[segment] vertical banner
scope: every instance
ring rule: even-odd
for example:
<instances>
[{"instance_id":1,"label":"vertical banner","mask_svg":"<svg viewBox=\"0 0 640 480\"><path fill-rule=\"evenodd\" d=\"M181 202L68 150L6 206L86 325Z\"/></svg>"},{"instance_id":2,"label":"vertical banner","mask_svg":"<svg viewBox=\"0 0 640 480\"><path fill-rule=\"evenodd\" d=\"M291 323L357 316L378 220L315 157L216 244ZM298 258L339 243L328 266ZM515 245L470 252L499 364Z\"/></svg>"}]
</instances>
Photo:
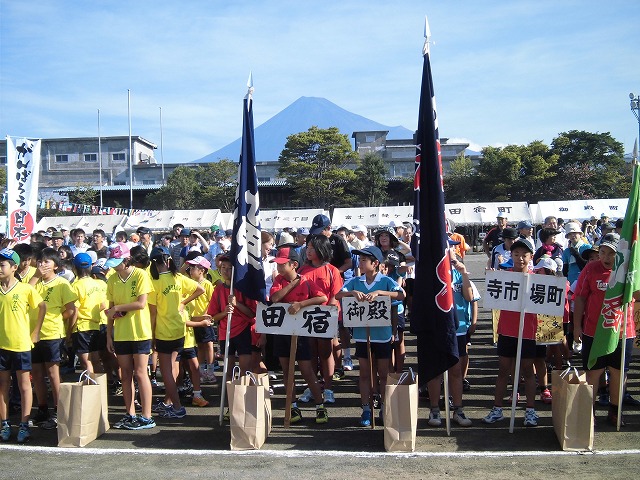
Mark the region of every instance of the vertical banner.
<instances>
[{"instance_id":1,"label":"vertical banner","mask_svg":"<svg viewBox=\"0 0 640 480\"><path fill-rule=\"evenodd\" d=\"M40 158L41 140L37 139L17 138L13 139L7 135L7 196L8 236L20 242L28 241L35 227L38 202L38 190L40 166Z\"/></svg>"}]
</instances>

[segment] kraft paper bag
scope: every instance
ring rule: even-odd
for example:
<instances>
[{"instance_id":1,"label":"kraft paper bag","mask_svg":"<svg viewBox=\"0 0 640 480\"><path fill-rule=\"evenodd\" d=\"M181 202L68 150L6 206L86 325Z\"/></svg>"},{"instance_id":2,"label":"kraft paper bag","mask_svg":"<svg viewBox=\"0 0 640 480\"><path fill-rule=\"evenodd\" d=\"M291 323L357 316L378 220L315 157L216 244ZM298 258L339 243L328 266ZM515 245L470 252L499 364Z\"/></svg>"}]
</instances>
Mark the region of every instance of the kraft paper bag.
<instances>
[{"instance_id":1,"label":"kraft paper bag","mask_svg":"<svg viewBox=\"0 0 640 480\"><path fill-rule=\"evenodd\" d=\"M260 449L271 431L272 420L271 401L269 393L269 381L267 373L255 375L248 371L246 376L242 377L234 375L232 381L227 382L227 388L229 403L230 424L231 438L230 446L232 450Z\"/></svg>"},{"instance_id":2,"label":"kraft paper bag","mask_svg":"<svg viewBox=\"0 0 640 480\"><path fill-rule=\"evenodd\" d=\"M593 404L593 387L586 382L586 376L581 374L574 368L562 372L553 370L552 379L552 416L555 433L563 450L568 451L581 451L593 449L594 431Z\"/></svg>"},{"instance_id":3,"label":"kraft paper bag","mask_svg":"<svg viewBox=\"0 0 640 480\"><path fill-rule=\"evenodd\" d=\"M418 415L418 377L411 371L400 374L389 374L387 378L387 384L385 388L385 397L383 414L384 426L384 442L385 450L389 452L411 452L415 451Z\"/></svg>"},{"instance_id":4,"label":"kraft paper bag","mask_svg":"<svg viewBox=\"0 0 640 480\"><path fill-rule=\"evenodd\" d=\"M109 429L107 395L107 385L106 374L90 374L86 371L81 374L79 382L71 382L61 383L57 408L58 420L57 432L58 436L58 446L65 447L83 447L97 438Z\"/></svg>"}]
</instances>

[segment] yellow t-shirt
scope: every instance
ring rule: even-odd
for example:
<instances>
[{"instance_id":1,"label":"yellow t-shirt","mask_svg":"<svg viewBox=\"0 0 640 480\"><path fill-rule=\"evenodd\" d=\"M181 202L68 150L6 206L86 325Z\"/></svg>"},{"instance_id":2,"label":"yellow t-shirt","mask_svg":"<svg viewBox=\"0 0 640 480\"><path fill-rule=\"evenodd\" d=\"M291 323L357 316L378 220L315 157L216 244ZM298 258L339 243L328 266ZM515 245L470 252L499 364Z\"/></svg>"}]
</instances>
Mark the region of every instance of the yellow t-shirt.
<instances>
[{"instance_id":1,"label":"yellow t-shirt","mask_svg":"<svg viewBox=\"0 0 640 480\"><path fill-rule=\"evenodd\" d=\"M65 321L61 315L68 303L75 303L77 296L70 284L64 277L57 276L51 280L45 283L41 278L34 287L48 306L40 334L40 340L52 340L64 338L66 334L65 327ZM34 329L37 321L37 310L32 310L31 315L31 328Z\"/></svg>"},{"instance_id":2,"label":"yellow t-shirt","mask_svg":"<svg viewBox=\"0 0 640 480\"><path fill-rule=\"evenodd\" d=\"M20 276L20 281L23 283L29 283L29 282L34 275L37 269L33 266L29 266L27 272L24 276Z\"/></svg>"},{"instance_id":3,"label":"yellow t-shirt","mask_svg":"<svg viewBox=\"0 0 640 480\"><path fill-rule=\"evenodd\" d=\"M155 305L157 309L157 313L155 329L155 338L166 341L179 339L185 337L186 333L186 321L190 317L185 307L185 309L181 315L177 310L181 301L194 293L198 286L197 282L179 273L174 276L171 272L160 273L158 280L152 280L154 289L154 293L149 296L149 303Z\"/></svg>"},{"instance_id":4,"label":"yellow t-shirt","mask_svg":"<svg viewBox=\"0 0 640 480\"><path fill-rule=\"evenodd\" d=\"M39 304L42 302L42 298L33 286L21 282L17 282L6 292L0 288L0 348L6 350L17 352L30 352L33 347L31 340L31 334L32 330L30 320L30 311L37 309Z\"/></svg>"},{"instance_id":5,"label":"yellow t-shirt","mask_svg":"<svg viewBox=\"0 0 640 480\"><path fill-rule=\"evenodd\" d=\"M102 306L107 304L106 292L107 286L105 282L101 280L97 280L90 277L83 277L75 280L72 286L78 298L76 302L76 306L78 313L74 332L81 332L93 330L99 330L101 324L106 324L106 317L103 312Z\"/></svg>"},{"instance_id":6,"label":"yellow t-shirt","mask_svg":"<svg viewBox=\"0 0 640 480\"><path fill-rule=\"evenodd\" d=\"M182 347L186 349L189 348L194 348L196 345L195 335L194 332L193 327L188 327L187 325L186 329L186 333L184 343L184 347Z\"/></svg>"},{"instance_id":7,"label":"yellow t-shirt","mask_svg":"<svg viewBox=\"0 0 640 480\"><path fill-rule=\"evenodd\" d=\"M216 268L215 270L211 269L210 268L209 273L211 277L211 284L215 286L218 281L220 281L224 282L224 280L222 276L218 270Z\"/></svg>"},{"instance_id":8,"label":"yellow t-shirt","mask_svg":"<svg viewBox=\"0 0 640 480\"><path fill-rule=\"evenodd\" d=\"M117 273L113 275L108 279L107 286L107 300L115 305L119 305L128 304L136 301L138 297L144 294L151 294L153 289L150 278L143 270L134 267L132 272L127 279L123 281ZM135 341L148 340L152 339L152 330L149 309L145 306L143 309L129 312L123 312L124 316L115 318L114 323L114 341Z\"/></svg>"},{"instance_id":9,"label":"yellow t-shirt","mask_svg":"<svg viewBox=\"0 0 640 480\"><path fill-rule=\"evenodd\" d=\"M199 285L205 289L204 293L196 298L191 302L187 305L191 317L196 317L201 316L206 314L214 288L213 284L205 278Z\"/></svg>"}]
</instances>

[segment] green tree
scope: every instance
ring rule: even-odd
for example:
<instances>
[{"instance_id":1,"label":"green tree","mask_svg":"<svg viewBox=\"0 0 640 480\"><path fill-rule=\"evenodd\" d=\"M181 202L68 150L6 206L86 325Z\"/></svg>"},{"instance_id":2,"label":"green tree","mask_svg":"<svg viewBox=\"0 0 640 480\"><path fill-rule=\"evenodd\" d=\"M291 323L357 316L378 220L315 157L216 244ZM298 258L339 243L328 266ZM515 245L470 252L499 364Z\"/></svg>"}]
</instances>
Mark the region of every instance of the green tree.
<instances>
[{"instance_id":1,"label":"green tree","mask_svg":"<svg viewBox=\"0 0 640 480\"><path fill-rule=\"evenodd\" d=\"M167 179L167 184L160 189L155 193L147 196L145 202L146 207L158 210L173 209L190 209L201 208L199 200L201 193L201 187L197 179L197 169L181 166L173 171Z\"/></svg>"},{"instance_id":2,"label":"green tree","mask_svg":"<svg viewBox=\"0 0 640 480\"><path fill-rule=\"evenodd\" d=\"M552 194L550 188L555 179L556 175L554 168L557 164L558 160L558 155L551 152L548 146L540 141L535 141L526 146L520 146L519 151L521 166L518 182L516 189L516 199L520 201L526 201L532 203L536 203L541 201L554 199Z\"/></svg>"},{"instance_id":3,"label":"green tree","mask_svg":"<svg viewBox=\"0 0 640 480\"><path fill-rule=\"evenodd\" d=\"M347 205L353 204L353 195L347 192L347 188L355 177L354 171L346 167L349 163L358 164L358 154L352 150L347 135L340 134L339 130L335 127L324 129L313 126L308 131L290 135L279 158L279 174L294 190L293 202L300 205L327 209L334 206Z\"/></svg>"},{"instance_id":4,"label":"green tree","mask_svg":"<svg viewBox=\"0 0 640 480\"><path fill-rule=\"evenodd\" d=\"M483 157L480 161L477 168L477 191L481 193L479 200L488 201L507 201L514 200L517 196L515 186L517 185L522 165L519 149L520 147L516 145L510 145L503 148L486 146L482 151Z\"/></svg>"},{"instance_id":5,"label":"green tree","mask_svg":"<svg viewBox=\"0 0 640 480\"><path fill-rule=\"evenodd\" d=\"M369 153L362 159L360 164L355 170L355 178L353 182L352 190L355 195L355 205L370 207L383 205L387 201L388 197L386 189L388 184L387 177L388 171L386 166L382 157L374 153Z\"/></svg>"},{"instance_id":6,"label":"green tree","mask_svg":"<svg viewBox=\"0 0 640 480\"><path fill-rule=\"evenodd\" d=\"M95 205L99 194L100 193L89 185L84 185L78 183L73 191L69 192L69 202L71 203L85 205Z\"/></svg>"},{"instance_id":7,"label":"green tree","mask_svg":"<svg viewBox=\"0 0 640 480\"><path fill-rule=\"evenodd\" d=\"M218 208L224 211L233 211L234 206L238 175L238 164L228 159L222 159L217 162L198 167L196 176L202 188L201 208Z\"/></svg>"},{"instance_id":8,"label":"green tree","mask_svg":"<svg viewBox=\"0 0 640 480\"><path fill-rule=\"evenodd\" d=\"M472 202L478 200L475 190L475 185L477 177L472 161L470 158L461 153L450 163L449 172L445 174L443 179L444 183L445 198L447 203L457 203Z\"/></svg>"}]
</instances>

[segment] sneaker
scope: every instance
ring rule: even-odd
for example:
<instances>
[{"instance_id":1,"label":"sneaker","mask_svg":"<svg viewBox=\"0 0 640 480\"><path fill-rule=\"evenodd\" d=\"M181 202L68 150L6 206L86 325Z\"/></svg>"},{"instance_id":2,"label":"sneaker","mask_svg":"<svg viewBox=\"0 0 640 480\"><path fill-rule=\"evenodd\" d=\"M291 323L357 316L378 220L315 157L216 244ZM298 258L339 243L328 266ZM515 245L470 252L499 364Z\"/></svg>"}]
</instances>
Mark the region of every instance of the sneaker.
<instances>
[{"instance_id":1,"label":"sneaker","mask_svg":"<svg viewBox=\"0 0 640 480\"><path fill-rule=\"evenodd\" d=\"M229 408L227 408L223 416L223 420L226 421L230 421L230 413Z\"/></svg>"},{"instance_id":2,"label":"sneaker","mask_svg":"<svg viewBox=\"0 0 640 480\"><path fill-rule=\"evenodd\" d=\"M302 395L300 396L299 396L297 400L303 403L308 403L313 397L313 396L309 388L306 388Z\"/></svg>"},{"instance_id":3,"label":"sneaker","mask_svg":"<svg viewBox=\"0 0 640 480\"><path fill-rule=\"evenodd\" d=\"M158 385L157 379L154 377L153 376L150 380L150 381L152 388L156 388Z\"/></svg>"},{"instance_id":4,"label":"sneaker","mask_svg":"<svg viewBox=\"0 0 640 480\"><path fill-rule=\"evenodd\" d=\"M291 407L291 413L290 422L293 423L297 423L301 421L302 419L302 415L300 409L297 407Z\"/></svg>"},{"instance_id":5,"label":"sneaker","mask_svg":"<svg viewBox=\"0 0 640 480\"><path fill-rule=\"evenodd\" d=\"M49 418L49 419L39 425L39 427L45 430L53 430L57 428L57 414L52 414Z\"/></svg>"},{"instance_id":6,"label":"sneaker","mask_svg":"<svg viewBox=\"0 0 640 480\"><path fill-rule=\"evenodd\" d=\"M345 374L343 369L336 369L332 377L333 380L335 381L339 381L345 378Z\"/></svg>"},{"instance_id":7,"label":"sneaker","mask_svg":"<svg viewBox=\"0 0 640 480\"><path fill-rule=\"evenodd\" d=\"M28 423L21 423L19 427L17 438L17 442L21 444L24 443L29 440L31 436L31 432Z\"/></svg>"},{"instance_id":8,"label":"sneaker","mask_svg":"<svg viewBox=\"0 0 640 480\"><path fill-rule=\"evenodd\" d=\"M503 419L504 418L503 413L503 408L494 406L487 416L484 417L483 420L486 423L491 424Z\"/></svg>"},{"instance_id":9,"label":"sneaker","mask_svg":"<svg viewBox=\"0 0 640 480\"><path fill-rule=\"evenodd\" d=\"M203 407L207 407L209 404L209 402L201 396L196 397L195 395L192 399L192 405L194 406Z\"/></svg>"},{"instance_id":10,"label":"sneaker","mask_svg":"<svg viewBox=\"0 0 640 480\"><path fill-rule=\"evenodd\" d=\"M8 422L4 422L0 430L0 439L5 442L9 440L11 435L11 427L9 423Z\"/></svg>"},{"instance_id":11,"label":"sneaker","mask_svg":"<svg viewBox=\"0 0 640 480\"><path fill-rule=\"evenodd\" d=\"M277 380L277 376L274 371L269 371L268 374L270 380Z\"/></svg>"},{"instance_id":12,"label":"sneaker","mask_svg":"<svg viewBox=\"0 0 640 480\"><path fill-rule=\"evenodd\" d=\"M631 406L636 407L640 406L640 400L635 399L630 393L625 393L623 397L623 405Z\"/></svg>"},{"instance_id":13,"label":"sneaker","mask_svg":"<svg viewBox=\"0 0 640 480\"><path fill-rule=\"evenodd\" d=\"M190 385L186 385L178 388L178 393L180 397L183 397L192 395L193 391L193 387Z\"/></svg>"},{"instance_id":14,"label":"sneaker","mask_svg":"<svg viewBox=\"0 0 640 480\"><path fill-rule=\"evenodd\" d=\"M326 403L331 403L331 404L335 403L335 398L333 390L327 389L325 389L324 394L324 398Z\"/></svg>"},{"instance_id":15,"label":"sneaker","mask_svg":"<svg viewBox=\"0 0 640 480\"><path fill-rule=\"evenodd\" d=\"M453 421L457 422L458 425L464 427L469 427L472 425L472 421L468 418L466 416L463 411L456 411L453 415Z\"/></svg>"},{"instance_id":16,"label":"sneaker","mask_svg":"<svg viewBox=\"0 0 640 480\"><path fill-rule=\"evenodd\" d=\"M132 416L127 414L121 419L115 423L113 424L113 428L118 429L123 429L125 424L132 421L135 417Z\"/></svg>"},{"instance_id":17,"label":"sneaker","mask_svg":"<svg viewBox=\"0 0 640 480\"><path fill-rule=\"evenodd\" d=\"M467 379L463 379L463 392L467 392L471 390L471 386L468 380Z\"/></svg>"},{"instance_id":18,"label":"sneaker","mask_svg":"<svg viewBox=\"0 0 640 480\"><path fill-rule=\"evenodd\" d=\"M322 406L316 408L316 423L319 424L323 424L328 422L328 413L326 408L323 404Z\"/></svg>"},{"instance_id":19,"label":"sneaker","mask_svg":"<svg viewBox=\"0 0 640 480\"><path fill-rule=\"evenodd\" d=\"M547 388L542 391L540 395L541 399L542 402L546 404L551 404L552 402L552 395L549 389Z\"/></svg>"},{"instance_id":20,"label":"sneaker","mask_svg":"<svg viewBox=\"0 0 640 480\"><path fill-rule=\"evenodd\" d=\"M537 414L534 409L527 409L525 413L524 426L527 427L534 427L538 425L538 420L539 418Z\"/></svg>"},{"instance_id":21,"label":"sneaker","mask_svg":"<svg viewBox=\"0 0 640 480\"><path fill-rule=\"evenodd\" d=\"M364 427L368 427L371 426L371 410L367 410L362 412L360 422L360 426Z\"/></svg>"},{"instance_id":22,"label":"sneaker","mask_svg":"<svg viewBox=\"0 0 640 480\"><path fill-rule=\"evenodd\" d=\"M187 414L186 410L184 406L177 410L172 406L169 406L165 411L159 415L164 418L184 418Z\"/></svg>"},{"instance_id":23,"label":"sneaker","mask_svg":"<svg viewBox=\"0 0 640 480\"><path fill-rule=\"evenodd\" d=\"M171 406L166 404L161 400L159 400L154 404L152 406L151 411L154 413L163 413L165 410Z\"/></svg>"},{"instance_id":24,"label":"sneaker","mask_svg":"<svg viewBox=\"0 0 640 480\"><path fill-rule=\"evenodd\" d=\"M439 410L434 410L430 411L429 416L428 425L433 427L437 427L441 426L442 421L441 419L441 415Z\"/></svg>"},{"instance_id":25,"label":"sneaker","mask_svg":"<svg viewBox=\"0 0 640 480\"><path fill-rule=\"evenodd\" d=\"M49 418L49 414L48 410L44 410L38 409L38 410L37 414L33 417L33 423L37 425L38 424L47 421Z\"/></svg>"},{"instance_id":26,"label":"sneaker","mask_svg":"<svg viewBox=\"0 0 640 480\"><path fill-rule=\"evenodd\" d=\"M354 367L353 366L353 362L352 358L348 357L350 358L343 358L343 370L346 371L353 371Z\"/></svg>"},{"instance_id":27,"label":"sneaker","mask_svg":"<svg viewBox=\"0 0 640 480\"><path fill-rule=\"evenodd\" d=\"M148 429L155 428L156 424L153 418L146 418L142 416L137 416L135 417L131 417L130 420L123 424L123 428L127 430L137 430Z\"/></svg>"}]
</instances>

